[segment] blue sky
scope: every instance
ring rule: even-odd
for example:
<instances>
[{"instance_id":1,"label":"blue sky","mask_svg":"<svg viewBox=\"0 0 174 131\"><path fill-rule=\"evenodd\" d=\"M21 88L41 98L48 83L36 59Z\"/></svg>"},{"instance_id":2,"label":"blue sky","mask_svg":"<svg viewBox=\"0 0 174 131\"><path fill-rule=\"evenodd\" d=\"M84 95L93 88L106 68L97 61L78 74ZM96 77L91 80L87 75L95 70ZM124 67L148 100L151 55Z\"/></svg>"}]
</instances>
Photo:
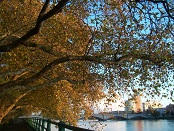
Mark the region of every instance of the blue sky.
<instances>
[{"instance_id":1,"label":"blue sky","mask_svg":"<svg viewBox=\"0 0 174 131\"><path fill-rule=\"evenodd\" d=\"M164 98L158 97L150 98L152 97L148 97L146 98L142 98L142 102L146 102L144 101L153 99L160 102L163 106L164 107L165 107L169 104L172 103L174 104L170 98ZM94 29L97 24L95 21L92 23L91 24L91 19L97 19L96 16L100 17L100 19L102 15L101 13L103 12L99 12L99 14L90 14L92 15L88 18L87 19L85 22L87 22L89 25L94 27ZM145 32L145 30L142 31L143 34L143 31L145 35L146 34L150 32L149 28L147 28ZM143 22L148 25L149 21L150 20L144 20L141 22ZM112 107L116 109L116 107L120 101L117 103L113 104L113 105ZM157 11L156 9L152 9L152 10L149 11L151 12L157 12ZM171 78L170 83L173 84L174 82L173 78ZM128 96L124 95L124 99L123 97L124 100L128 99ZM163 6L160 4L158 4L158 7ZM174 88L174 85L170 87L171 89ZM166 94L166 95L170 92L167 92L164 90L164 92L166 92ZM168 77L170 77L174 76L173 75L171 72L171 76ZM167 22L165 18L163 21L166 22ZM98 23L98 27L100 25L99 21ZM172 39L169 40L173 41ZM162 92L163 92L163 90L161 91ZM97 27L96 28L97 30Z\"/></svg>"}]
</instances>

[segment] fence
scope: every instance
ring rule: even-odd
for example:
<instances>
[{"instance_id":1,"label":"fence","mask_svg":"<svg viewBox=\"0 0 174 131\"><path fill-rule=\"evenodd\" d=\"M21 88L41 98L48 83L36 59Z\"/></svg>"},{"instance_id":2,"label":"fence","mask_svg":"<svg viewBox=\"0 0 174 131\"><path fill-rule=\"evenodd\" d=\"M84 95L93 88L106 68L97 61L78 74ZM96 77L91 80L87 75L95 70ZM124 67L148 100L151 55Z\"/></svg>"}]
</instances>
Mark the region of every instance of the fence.
<instances>
[{"instance_id":1,"label":"fence","mask_svg":"<svg viewBox=\"0 0 174 131\"><path fill-rule=\"evenodd\" d=\"M32 129L34 131L52 131L51 128L51 124L55 125L55 126L59 128L56 130L61 131L65 131L65 129L67 129L75 131L94 131L92 130L86 129L78 127L73 127L75 126L68 125L61 121L59 122L55 122L48 119L36 118L27 118L26 121Z\"/></svg>"}]
</instances>

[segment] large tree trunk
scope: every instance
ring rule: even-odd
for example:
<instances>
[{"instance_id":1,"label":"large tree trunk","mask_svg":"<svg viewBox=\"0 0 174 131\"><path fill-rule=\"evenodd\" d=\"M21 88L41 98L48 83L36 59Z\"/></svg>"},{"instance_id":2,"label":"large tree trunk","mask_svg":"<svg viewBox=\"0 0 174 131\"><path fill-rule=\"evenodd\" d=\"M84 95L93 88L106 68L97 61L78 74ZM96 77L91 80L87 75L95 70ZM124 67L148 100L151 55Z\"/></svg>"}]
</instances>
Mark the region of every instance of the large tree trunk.
<instances>
[{"instance_id":1,"label":"large tree trunk","mask_svg":"<svg viewBox=\"0 0 174 131\"><path fill-rule=\"evenodd\" d=\"M21 100L24 96L27 95L29 91L20 95L20 96L17 97L12 103L10 106L6 107L5 105L1 105L1 107L0 107L0 124L2 124L3 120L13 109L15 107L19 100ZM4 104L5 104L5 103ZM6 107L6 108L5 108Z\"/></svg>"}]
</instances>

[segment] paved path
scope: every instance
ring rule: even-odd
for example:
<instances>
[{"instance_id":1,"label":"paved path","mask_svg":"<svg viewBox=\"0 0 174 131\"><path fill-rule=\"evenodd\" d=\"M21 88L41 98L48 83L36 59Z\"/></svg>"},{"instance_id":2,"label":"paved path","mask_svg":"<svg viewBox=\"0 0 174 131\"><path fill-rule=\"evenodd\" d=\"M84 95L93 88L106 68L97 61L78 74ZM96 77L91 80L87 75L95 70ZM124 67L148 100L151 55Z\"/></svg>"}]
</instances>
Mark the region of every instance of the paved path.
<instances>
[{"instance_id":1,"label":"paved path","mask_svg":"<svg viewBox=\"0 0 174 131\"><path fill-rule=\"evenodd\" d=\"M26 122L22 119L18 119L12 123L8 125L4 126L4 128L0 129L0 131L30 131L28 127Z\"/></svg>"}]
</instances>

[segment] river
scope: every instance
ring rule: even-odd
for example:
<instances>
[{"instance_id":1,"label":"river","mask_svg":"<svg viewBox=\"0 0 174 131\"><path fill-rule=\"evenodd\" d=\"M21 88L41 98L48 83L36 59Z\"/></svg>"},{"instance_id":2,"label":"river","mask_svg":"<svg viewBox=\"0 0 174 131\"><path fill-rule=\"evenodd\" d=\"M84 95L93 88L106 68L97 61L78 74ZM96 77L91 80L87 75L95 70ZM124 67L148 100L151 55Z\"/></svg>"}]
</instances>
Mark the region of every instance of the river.
<instances>
[{"instance_id":1,"label":"river","mask_svg":"<svg viewBox=\"0 0 174 131\"><path fill-rule=\"evenodd\" d=\"M91 129L97 131L174 131L174 120L128 120L126 121L101 121L103 122L95 121L79 121L78 123L79 127L82 127L87 129ZM52 131L56 131L59 129L56 129ZM65 130L68 131L70 130Z\"/></svg>"}]
</instances>

